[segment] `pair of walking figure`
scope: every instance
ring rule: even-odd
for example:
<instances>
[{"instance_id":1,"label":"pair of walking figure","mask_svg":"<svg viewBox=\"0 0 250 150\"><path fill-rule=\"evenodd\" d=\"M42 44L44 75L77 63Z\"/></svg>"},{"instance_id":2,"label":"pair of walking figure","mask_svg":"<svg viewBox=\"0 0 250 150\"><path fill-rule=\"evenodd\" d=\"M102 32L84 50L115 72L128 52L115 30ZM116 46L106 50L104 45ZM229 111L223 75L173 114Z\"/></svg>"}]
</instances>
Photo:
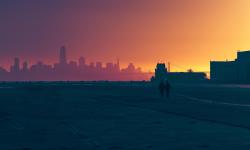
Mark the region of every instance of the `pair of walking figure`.
<instances>
[{"instance_id":1,"label":"pair of walking figure","mask_svg":"<svg viewBox=\"0 0 250 150\"><path fill-rule=\"evenodd\" d=\"M159 90L162 98L164 98L164 92L167 99L168 97L169 99L169 95L171 86L169 82L167 81L163 82L165 81L161 81L159 84Z\"/></svg>"}]
</instances>

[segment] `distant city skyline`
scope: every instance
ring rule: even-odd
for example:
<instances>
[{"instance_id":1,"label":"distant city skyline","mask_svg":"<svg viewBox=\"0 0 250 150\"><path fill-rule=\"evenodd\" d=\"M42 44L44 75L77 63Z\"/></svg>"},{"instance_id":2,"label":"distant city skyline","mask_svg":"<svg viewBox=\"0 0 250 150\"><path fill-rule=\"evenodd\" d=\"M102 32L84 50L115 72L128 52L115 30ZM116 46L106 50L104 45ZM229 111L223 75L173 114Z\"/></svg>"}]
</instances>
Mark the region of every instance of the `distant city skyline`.
<instances>
[{"instance_id":1,"label":"distant city skyline","mask_svg":"<svg viewBox=\"0 0 250 150\"><path fill-rule=\"evenodd\" d=\"M35 64L39 62L42 62L49 65L53 66L56 62L64 64L72 62L78 62L76 63L81 64L83 63L87 65L92 65L94 64L98 66L101 63L102 66L109 63L114 63L112 62L119 60L120 61L119 57L115 57L109 61L104 61L104 62L100 60L94 59L91 60L86 57L83 55L79 55L78 58L73 59L69 59L68 57L68 53L70 55L68 47L66 52L66 45L62 45L64 46L61 46L59 52L59 57L58 54L58 48L54 50L53 51L54 54L55 50L57 55L56 58L53 58L53 61L45 60L40 59L36 60L26 57L19 56L17 55L13 55L10 60L9 58L6 64L0 64L0 67L6 70L7 71L11 71L11 67L13 66L13 62L15 64L18 62L23 62L29 65ZM133 62L125 63L123 61L122 66L119 62L120 67L123 68L127 67L128 64L134 64ZM146 72L153 72L152 70L139 67L141 71ZM70 52L72 52L71 49ZM54 56L54 55L55 54L51 55Z\"/></svg>"},{"instance_id":2,"label":"distant city skyline","mask_svg":"<svg viewBox=\"0 0 250 150\"><path fill-rule=\"evenodd\" d=\"M14 58L13 63L8 70L3 67L0 68L0 81L70 81L98 81L102 80L117 81L149 80L153 72L143 72L140 67L135 67L134 63L129 63L127 67L123 68L120 67L120 62L118 58L116 62L108 62L104 63L100 61L87 63L84 57L82 56L79 57L78 61L75 61L68 59L67 54L68 52L65 46L63 46L59 49L58 60L52 64L54 65L47 64L41 60L31 65L28 61L22 61L17 57Z\"/></svg>"}]
</instances>

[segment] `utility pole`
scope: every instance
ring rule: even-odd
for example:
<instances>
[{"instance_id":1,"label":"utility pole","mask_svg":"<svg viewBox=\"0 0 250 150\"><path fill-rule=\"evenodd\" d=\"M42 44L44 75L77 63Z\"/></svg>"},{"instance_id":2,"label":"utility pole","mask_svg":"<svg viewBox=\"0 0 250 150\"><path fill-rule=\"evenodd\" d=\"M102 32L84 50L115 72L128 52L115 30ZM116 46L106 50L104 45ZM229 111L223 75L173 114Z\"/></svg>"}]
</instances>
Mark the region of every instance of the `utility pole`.
<instances>
[{"instance_id":1,"label":"utility pole","mask_svg":"<svg viewBox=\"0 0 250 150\"><path fill-rule=\"evenodd\" d=\"M171 62L168 62L168 71L171 72L170 68L171 70L170 66L171 68L170 63Z\"/></svg>"}]
</instances>

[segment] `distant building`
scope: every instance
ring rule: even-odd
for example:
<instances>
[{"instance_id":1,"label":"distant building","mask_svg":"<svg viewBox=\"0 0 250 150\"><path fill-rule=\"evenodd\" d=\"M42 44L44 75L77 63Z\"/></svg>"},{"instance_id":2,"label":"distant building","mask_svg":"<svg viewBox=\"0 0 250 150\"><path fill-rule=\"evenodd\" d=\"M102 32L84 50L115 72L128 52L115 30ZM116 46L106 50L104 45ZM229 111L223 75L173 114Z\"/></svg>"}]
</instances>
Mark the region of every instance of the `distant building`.
<instances>
[{"instance_id":1,"label":"distant building","mask_svg":"<svg viewBox=\"0 0 250 150\"><path fill-rule=\"evenodd\" d=\"M4 74L8 73L7 70L2 67L0 67L0 74Z\"/></svg>"},{"instance_id":2,"label":"distant building","mask_svg":"<svg viewBox=\"0 0 250 150\"><path fill-rule=\"evenodd\" d=\"M68 69L72 71L76 71L78 66L77 67L77 62L75 61L70 61L68 65Z\"/></svg>"},{"instance_id":3,"label":"distant building","mask_svg":"<svg viewBox=\"0 0 250 150\"><path fill-rule=\"evenodd\" d=\"M237 65L235 61L211 61L210 64L210 80L216 82L237 82L238 78L237 80Z\"/></svg>"},{"instance_id":4,"label":"distant building","mask_svg":"<svg viewBox=\"0 0 250 150\"><path fill-rule=\"evenodd\" d=\"M35 64L30 67L30 71L34 73L40 73L38 74L42 73L40 74L46 73L50 73L52 70L52 66L50 65L45 64L41 61L38 61L37 64Z\"/></svg>"},{"instance_id":5,"label":"distant building","mask_svg":"<svg viewBox=\"0 0 250 150\"><path fill-rule=\"evenodd\" d=\"M152 82L158 82L163 80L167 80L171 82L185 83L189 82L194 83L199 82L203 82L207 80L206 74L203 72L193 72L190 70L187 72L169 72L164 63L158 63L155 70L155 77L154 75L151 79Z\"/></svg>"},{"instance_id":6,"label":"distant building","mask_svg":"<svg viewBox=\"0 0 250 150\"><path fill-rule=\"evenodd\" d=\"M120 72L120 64L119 59L117 59L117 63L115 65L114 63L114 68L116 72Z\"/></svg>"},{"instance_id":7,"label":"distant building","mask_svg":"<svg viewBox=\"0 0 250 150\"><path fill-rule=\"evenodd\" d=\"M215 82L226 83L250 83L250 51L242 51L237 52L237 58L233 61L211 61L210 64L210 77L211 81Z\"/></svg>"},{"instance_id":8,"label":"distant building","mask_svg":"<svg viewBox=\"0 0 250 150\"><path fill-rule=\"evenodd\" d=\"M102 62L96 62L96 67L97 71L101 71L102 69Z\"/></svg>"},{"instance_id":9,"label":"distant building","mask_svg":"<svg viewBox=\"0 0 250 150\"><path fill-rule=\"evenodd\" d=\"M20 70L20 63L19 58L14 58L14 64L11 66L10 71L16 73L18 73Z\"/></svg>"},{"instance_id":10,"label":"distant building","mask_svg":"<svg viewBox=\"0 0 250 150\"><path fill-rule=\"evenodd\" d=\"M23 64L22 70L23 72L27 72L29 70L28 66L28 62L26 60Z\"/></svg>"},{"instance_id":11,"label":"distant building","mask_svg":"<svg viewBox=\"0 0 250 150\"><path fill-rule=\"evenodd\" d=\"M108 62L107 64L106 62L106 69L105 67L106 71L107 72L113 73L114 71L114 64L112 62Z\"/></svg>"},{"instance_id":12,"label":"distant building","mask_svg":"<svg viewBox=\"0 0 250 150\"><path fill-rule=\"evenodd\" d=\"M62 46L60 49L59 63L60 64L64 65L68 63L67 62L66 50L65 46Z\"/></svg>"},{"instance_id":13,"label":"distant building","mask_svg":"<svg viewBox=\"0 0 250 150\"><path fill-rule=\"evenodd\" d=\"M167 78L168 76L168 80L172 82L176 82L187 83L185 82L192 83L199 83L204 82L208 80L206 74L207 73L201 72L169 72Z\"/></svg>"},{"instance_id":14,"label":"distant building","mask_svg":"<svg viewBox=\"0 0 250 150\"><path fill-rule=\"evenodd\" d=\"M158 80L163 80L167 79L167 69L164 63L158 63L155 70L155 79Z\"/></svg>"},{"instance_id":15,"label":"distant building","mask_svg":"<svg viewBox=\"0 0 250 150\"><path fill-rule=\"evenodd\" d=\"M59 71L61 75L59 76L64 76L66 72L67 73L68 73L69 67L67 60L66 50L65 46L63 46L60 48L59 55L59 63L55 63L54 66L54 70L58 71L58 73Z\"/></svg>"},{"instance_id":16,"label":"distant building","mask_svg":"<svg viewBox=\"0 0 250 150\"><path fill-rule=\"evenodd\" d=\"M82 67L80 68L85 67L86 63L85 58L84 57L80 57L79 60L79 67Z\"/></svg>"},{"instance_id":17,"label":"distant building","mask_svg":"<svg viewBox=\"0 0 250 150\"><path fill-rule=\"evenodd\" d=\"M0 67L0 80L2 81L6 81L8 79L9 75L7 70L2 67Z\"/></svg>"}]
</instances>

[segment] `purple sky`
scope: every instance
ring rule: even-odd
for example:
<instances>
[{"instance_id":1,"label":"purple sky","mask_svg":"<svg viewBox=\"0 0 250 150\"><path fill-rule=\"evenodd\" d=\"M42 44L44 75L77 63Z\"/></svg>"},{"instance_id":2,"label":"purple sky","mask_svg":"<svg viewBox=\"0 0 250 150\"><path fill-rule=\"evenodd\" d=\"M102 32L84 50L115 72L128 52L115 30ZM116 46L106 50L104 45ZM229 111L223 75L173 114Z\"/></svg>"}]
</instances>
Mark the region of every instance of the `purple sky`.
<instances>
[{"instance_id":1,"label":"purple sky","mask_svg":"<svg viewBox=\"0 0 250 150\"><path fill-rule=\"evenodd\" d=\"M68 58L76 60L81 56L86 57L88 62L100 60L104 62L115 61L118 56L123 66L131 61L145 70L153 70L157 61L169 61L179 67L172 66L173 71L182 68L204 71L209 71L209 61L214 60L231 59L235 58L236 49L249 49L250 30L249 11L248 7L250 3L249 0L243 0L239 2L232 0L211 0L207 1L195 0L0 0L0 64L6 66L12 63L13 57L20 57L22 61L26 60L32 63L42 59L46 64L58 61L58 51L61 46L65 45L68 51Z\"/></svg>"}]
</instances>

